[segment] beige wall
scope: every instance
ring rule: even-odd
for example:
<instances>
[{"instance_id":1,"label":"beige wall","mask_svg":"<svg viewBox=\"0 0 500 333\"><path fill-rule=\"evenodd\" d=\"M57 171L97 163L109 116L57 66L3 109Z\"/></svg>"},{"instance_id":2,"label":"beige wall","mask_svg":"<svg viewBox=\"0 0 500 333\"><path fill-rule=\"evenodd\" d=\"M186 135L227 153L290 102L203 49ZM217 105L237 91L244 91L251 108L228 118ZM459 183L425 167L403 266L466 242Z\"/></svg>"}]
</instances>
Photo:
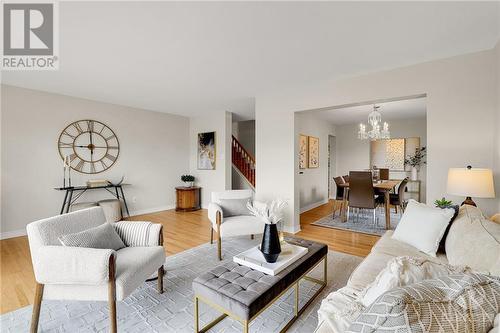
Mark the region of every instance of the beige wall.
<instances>
[{"instance_id":1,"label":"beige wall","mask_svg":"<svg viewBox=\"0 0 500 333\"><path fill-rule=\"evenodd\" d=\"M256 97L256 159L259 163L257 170L257 198L265 199L279 196L289 200L290 208L287 213L286 229L290 231L299 231L299 194L297 160L297 143L294 137L294 112L311 109L422 94L427 94L427 135L428 157L427 175L428 181L426 201L430 202L446 194L446 184L448 168L470 164L479 167L494 168L495 133L499 130L495 120L497 111L496 54L493 50L480 52L347 79L312 83L291 89L262 93ZM496 210L499 204L497 199L476 199L479 206L488 214ZM459 203L462 198L448 196Z\"/></svg>"},{"instance_id":2,"label":"beige wall","mask_svg":"<svg viewBox=\"0 0 500 333\"><path fill-rule=\"evenodd\" d=\"M363 170L370 167L370 141L362 141L357 138L358 124L347 124L349 125L336 126L337 150L337 175L346 175L352 170ZM427 146L427 125L425 117L396 120L390 120L390 129L392 138L419 137L421 146ZM426 202L426 172L427 166L425 165L420 168L418 176L421 181L421 201ZM409 173L391 171L390 177L396 179L402 179L410 175Z\"/></svg>"},{"instance_id":3,"label":"beige wall","mask_svg":"<svg viewBox=\"0 0 500 333\"><path fill-rule=\"evenodd\" d=\"M495 181L496 189L496 196L500 198L500 42L498 42L496 46L497 72L496 70L497 76L497 110L496 131L495 129L496 139L495 156L494 156L496 163ZM500 212L500 201L499 199L497 210L497 212Z\"/></svg>"},{"instance_id":4,"label":"beige wall","mask_svg":"<svg viewBox=\"0 0 500 333\"><path fill-rule=\"evenodd\" d=\"M127 182L133 185L124 188L132 214L161 210L174 207L175 201L174 187L181 184L180 175L189 171L189 122L188 118L98 102L55 94L2 85L1 118L1 141L2 145L1 164L1 229L2 237L12 236L24 232L26 224L35 220L59 214L64 194L52 188L63 185L62 162L57 149L57 141L61 130L71 122L82 119L93 119L101 121L114 130L120 141L121 150L117 162L107 171L94 175L86 175L72 172L73 185L84 184L87 179L111 179L118 180L124 174ZM87 193L82 196L82 201L93 201L103 198L110 198L109 194L100 190Z\"/></svg>"},{"instance_id":5,"label":"beige wall","mask_svg":"<svg viewBox=\"0 0 500 333\"><path fill-rule=\"evenodd\" d=\"M319 138L320 158L318 168L309 168L298 170L298 181L299 201L300 211L306 211L327 202L329 197L328 190L328 145L329 135L335 135L335 130L333 125L318 118L315 114L300 112L295 114L295 139L298 145L299 134L303 134L309 136L314 136Z\"/></svg>"}]
</instances>

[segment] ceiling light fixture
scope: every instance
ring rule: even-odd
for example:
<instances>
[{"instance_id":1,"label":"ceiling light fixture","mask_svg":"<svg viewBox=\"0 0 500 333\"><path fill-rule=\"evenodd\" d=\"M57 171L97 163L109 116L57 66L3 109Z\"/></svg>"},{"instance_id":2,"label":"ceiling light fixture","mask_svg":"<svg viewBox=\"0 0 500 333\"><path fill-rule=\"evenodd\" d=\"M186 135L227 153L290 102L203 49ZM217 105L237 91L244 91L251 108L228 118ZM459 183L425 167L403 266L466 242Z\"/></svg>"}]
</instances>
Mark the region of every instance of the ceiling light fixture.
<instances>
[{"instance_id":1,"label":"ceiling light fixture","mask_svg":"<svg viewBox=\"0 0 500 333\"><path fill-rule=\"evenodd\" d=\"M382 130L379 128L382 122L382 118L381 114L378 110L380 106L373 105L373 110L368 116L368 122L371 126L371 130L367 132L366 129L366 125L362 123L359 125L358 138L362 140L366 140L368 139L372 141L380 139L390 139L389 123L385 122L384 121Z\"/></svg>"}]
</instances>

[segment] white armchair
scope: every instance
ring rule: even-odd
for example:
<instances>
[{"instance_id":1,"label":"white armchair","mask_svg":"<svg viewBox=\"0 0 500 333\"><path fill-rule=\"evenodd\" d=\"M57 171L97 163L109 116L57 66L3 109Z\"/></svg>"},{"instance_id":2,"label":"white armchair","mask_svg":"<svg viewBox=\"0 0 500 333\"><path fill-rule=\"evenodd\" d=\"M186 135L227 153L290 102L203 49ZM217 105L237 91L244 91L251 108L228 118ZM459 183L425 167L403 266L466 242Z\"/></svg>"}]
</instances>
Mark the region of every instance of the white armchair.
<instances>
[{"instance_id":1,"label":"white armchair","mask_svg":"<svg viewBox=\"0 0 500 333\"><path fill-rule=\"evenodd\" d=\"M262 220L249 214L250 215L242 215L238 216L224 217L223 211L219 204L221 199L240 199L253 198L253 190L227 190L229 191L217 192L212 192L211 201L208 208L208 216L211 223L211 243L213 243L213 235L214 229L217 233L217 241L218 259L222 261L222 251L221 240L222 238L247 235L251 235L252 239L254 234L262 234L264 230L265 224Z\"/></svg>"},{"instance_id":2,"label":"white armchair","mask_svg":"<svg viewBox=\"0 0 500 333\"><path fill-rule=\"evenodd\" d=\"M162 234L162 225L148 222L133 222L121 221L113 225L127 247L118 250L71 247L62 246L58 240L60 236L81 231L101 225L107 221L101 206L78 211L41 220L28 224L27 230L36 282L36 290L31 323L31 332L37 332L42 298L47 299L93 301L108 301L110 312L110 332L117 332L116 311L116 302L124 299L154 273L158 270L158 292L163 293L163 283L165 255Z\"/></svg>"}]
</instances>

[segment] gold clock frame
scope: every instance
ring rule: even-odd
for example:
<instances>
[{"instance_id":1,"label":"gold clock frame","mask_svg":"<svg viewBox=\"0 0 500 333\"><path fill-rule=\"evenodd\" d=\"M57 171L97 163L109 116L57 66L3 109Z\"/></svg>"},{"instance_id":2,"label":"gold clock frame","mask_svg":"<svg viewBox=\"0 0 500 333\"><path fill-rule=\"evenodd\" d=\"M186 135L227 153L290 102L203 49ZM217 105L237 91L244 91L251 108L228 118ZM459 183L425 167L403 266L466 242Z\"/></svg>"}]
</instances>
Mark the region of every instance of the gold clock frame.
<instances>
[{"instance_id":1,"label":"gold clock frame","mask_svg":"<svg viewBox=\"0 0 500 333\"><path fill-rule=\"evenodd\" d=\"M98 174L108 170L116 163L120 154L120 143L117 135L110 127L101 121L90 119L83 119L74 121L67 125L60 133L57 141L58 151L62 161L66 157L63 153L62 149L72 148L72 153L77 156L70 161L70 166L74 171L85 174ZM76 148L77 148L75 142L78 137L85 133L90 133L90 132L94 133L103 138L106 143L106 150L103 156L98 160L94 161L90 161L83 158L77 153ZM84 171L83 167L87 163L92 164L100 162L104 169L97 171L92 171L92 166L90 171ZM111 148L110 147L108 138L112 138L116 140L116 146L112 146L112 149L117 151L116 156L109 154ZM71 162L77 158L84 163L81 169L76 168L79 165L73 166ZM69 134L68 129L72 128L72 127L77 129L78 133L75 137ZM65 135L73 138L71 143L63 142L61 138ZM106 138L102 133L106 129L112 134ZM94 129L95 124L102 126L101 130L97 132ZM80 123L87 122L87 129L82 129ZM106 158L112 162L108 165L102 161ZM65 148L61 146L61 143L65 144ZM90 123L94 125L90 128ZM112 160L109 156L113 157ZM92 148L96 150L96 147Z\"/></svg>"}]
</instances>

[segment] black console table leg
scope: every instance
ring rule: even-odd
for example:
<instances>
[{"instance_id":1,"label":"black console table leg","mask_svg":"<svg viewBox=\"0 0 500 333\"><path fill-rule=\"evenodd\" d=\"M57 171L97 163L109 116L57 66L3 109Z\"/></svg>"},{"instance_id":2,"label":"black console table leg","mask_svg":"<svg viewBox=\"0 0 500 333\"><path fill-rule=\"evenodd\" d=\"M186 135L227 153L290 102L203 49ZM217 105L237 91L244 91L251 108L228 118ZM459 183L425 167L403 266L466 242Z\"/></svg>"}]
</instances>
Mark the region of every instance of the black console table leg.
<instances>
[{"instance_id":1,"label":"black console table leg","mask_svg":"<svg viewBox=\"0 0 500 333\"><path fill-rule=\"evenodd\" d=\"M73 194L73 190L71 190L73 189L69 190L69 199L67 203L66 212L67 213L68 213L70 208Z\"/></svg>"},{"instance_id":2,"label":"black console table leg","mask_svg":"<svg viewBox=\"0 0 500 333\"><path fill-rule=\"evenodd\" d=\"M125 197L124 192L122 186L119 186L119 187L122 197L126 211L128 216L130 217L130 215L127 203Z\"/></svg>"},{"instance_id":3,"label":"black console table leg","mask_svg":"<svg viewBox=\"0 0 500 333\"><path fill-rule=\"evenodd\" d=\"M65 205L66 207L66 202L68 195L69 190L66 190L65 193L65 195L61 209L60 214L63 214L64 213Z\"/></svg>"}]
</instances>

